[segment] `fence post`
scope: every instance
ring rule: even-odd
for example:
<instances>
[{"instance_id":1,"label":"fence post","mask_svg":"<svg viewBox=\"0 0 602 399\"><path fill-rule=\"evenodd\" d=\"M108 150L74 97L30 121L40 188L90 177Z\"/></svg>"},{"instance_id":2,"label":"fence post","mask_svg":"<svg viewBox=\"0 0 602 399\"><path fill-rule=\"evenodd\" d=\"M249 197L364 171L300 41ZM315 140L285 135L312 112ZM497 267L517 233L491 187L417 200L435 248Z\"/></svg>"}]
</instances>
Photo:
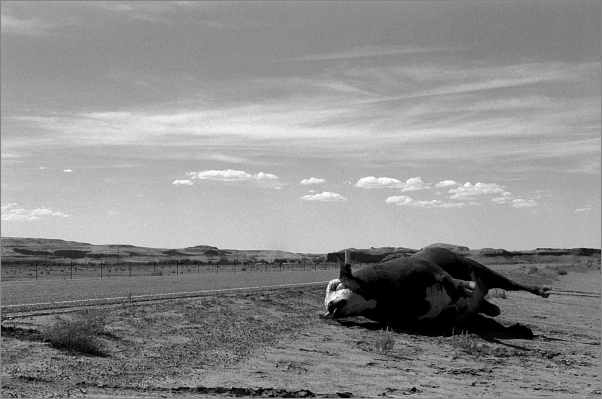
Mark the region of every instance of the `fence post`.
<instances>
[{"instance_id":1,"label":"fence post","mask_svg":"<svg viewBox=\"0 0 602 399\"><path fill-rule=\"evenodd\" d=\"M71 261L70 264L70 279L73 279L73 261Z\"/></svg>"},{"instance_id":2,"label":"fence post","mask_svg":"<svg viewBox=\"0 0 602 399\"><path fill-rule=\"evenodd\" d=\"M219 274L219 263L216 263L216 274Z\"/></svg>"},{"instance_id":3,"label":"fence post","mask_svg":"<svg viewBox=\"0 0 602 399\"><path fill-rule=\"evenodd\" d=\"M131 268L132 266L130 261L129 266L129 276L131 279Z\"/></svg>"},{"instance_id":4,"label":"fence post","mask_svg":"<svg viewBox=\"0 0 602 399\"><path fill-rule=\"evenodd\" d=\"M38 279L38 266L37 262L35 262L36 274L36 282Z\"/></svg>"},{"instance_id":5,"label":"fence post","mask_svg":"<svg viewBox=\"0 0 602 399\"><path fill-rule=\"evenodd\" d=\"M101 260L100 265L100 277L102 280L103 274L103 264Z\"/></svg>"},{"instance_id":6,"label":"fence post","mask_svg":"<svg viewBox=\"0 0 602 399\"><path fill-rule=\"evenodd\" d=\"M197 274L200 274L200 264L197 260Z\"/></svg>"},{"instance_id":7,"label":"fence post","mask_svg":"<svg viewBox=\"0 0 602 399\"><path fill-rule=\"evenodd\" d=\"M176 274L178 277L179 273L179 262L180 261L176 260Z\"/></svg>"}]
</instances>

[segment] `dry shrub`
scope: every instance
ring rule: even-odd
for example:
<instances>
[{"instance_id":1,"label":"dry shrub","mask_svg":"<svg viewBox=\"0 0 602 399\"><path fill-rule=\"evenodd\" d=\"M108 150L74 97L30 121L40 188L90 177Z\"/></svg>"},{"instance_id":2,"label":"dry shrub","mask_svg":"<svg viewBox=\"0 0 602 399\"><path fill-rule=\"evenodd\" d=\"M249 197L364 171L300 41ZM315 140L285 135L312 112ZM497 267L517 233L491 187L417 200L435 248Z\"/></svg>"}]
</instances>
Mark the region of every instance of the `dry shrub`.
<instances>
[{"instance_id":1,"label":"dry shrub","mask_svg":"<svg viewBox=\"0 0 602 399\"><path fill-rule=\"evenodd\" d=\"M99 311L87 311L77 315L72 320L64 320L60 319L46 328L43 332L44 339L49 342L52 347L74 351L87 354L98 355L103 355L97 335L103 333L106 322L104 317Z\"/></svg>"},{"instance_id":2,"label":"dry shrub","mask_svg":"<svg viewBox=\"0 0 602 399\"><path fill-rule=\"evenodd\" d=\"M484 343L479 343L479 338L477 335L469 334L463 334L459 335L455 335L449 338L450 345L458 350L470 355L477 357L493 356L496 357L514 357L527 355L527 352L522 350L507 346L491 345Z\"/></svg>"},{"instance_id":3,"label":"dry shrub","mask_svg":"<svg viewBox=\"0 0 602 399\"><path fill-rule=\"evenodd\" d=\"M530 266L528 269L527 273L530 274L536 273L539 269L535 266Z\"/></svg>"},{"instance_id":4,"label":"dry shrub","mask_svg":"<svg viewBox=\"0 0 602 399\"><path fill-rule=\"evenodd\" d=\"M191 306L187 306L184 311L184 315L189 321L190 322L194 324L200 324L206 320L207 315L204 309L197 307Z\"/></svg>"},{"instance_id":5,"label":"dry shrub","mask_svg":"<svg viewBox=\"0 0 602 399\"><path fill-rule=\"evenodd\" d=\"M564 269L557 269L556 272L559 275L566 275L569 273Z\"/></svg>"},{"instance_id":6,"label":"dry shrub","mask_svg":"<svg viewBox=\"0 0 602 399\"><path fill-rule=\"evenodd\" d=\"M507 299L506 291L502 289L496 288L492 288L494 289L490 289L485 297L485 299L497 298L506 299Z\"/></svg>"},{"instance_id":7,"label":"dry shrub","mask_svg":"<svg viewBox=\"0 0 602 399\"><path fill-rule=\"evenodd\" d=\"M152 272L151 271L151 276L163 276L163 270L156 270Z\"/></svg>"},{"instance_id":8,"label":"dry shrub","mask_svg":"<svg viewBox=\"0 0 602 399\"><path fill-rule=\"evenodd\" d=\"M475 355L479 354L479 346L477 342L477 337L473 335L467 334L462 334L460 335L455 335L451 337L451 341L452 346L469 354Z\"/></svg>"},{"instance_id":9,"label":"dry shrub","mask_svg":"<svg viewBox=\"0 0 602 399\"><path fill-rule=\"evenodd\" d=\"M392 332L387 327L387 331L383 330L379 335L376 341L375 347L377 352L384 355L388 355L393 349L395 343Z\"/></svg>"}]
</instances>

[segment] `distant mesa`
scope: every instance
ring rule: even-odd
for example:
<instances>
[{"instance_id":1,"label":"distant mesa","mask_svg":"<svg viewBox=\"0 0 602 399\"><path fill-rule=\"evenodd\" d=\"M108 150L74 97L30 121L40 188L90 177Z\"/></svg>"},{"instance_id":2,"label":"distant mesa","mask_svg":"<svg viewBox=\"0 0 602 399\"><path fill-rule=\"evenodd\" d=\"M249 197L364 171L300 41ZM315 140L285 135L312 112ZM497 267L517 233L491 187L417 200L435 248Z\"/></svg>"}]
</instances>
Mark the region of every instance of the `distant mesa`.
<instances>
[{"instance_id":1,"label":"distant mesa","mask_svg":"<svg viewBox=\"0 0 602 399\"><path fill-rule=\"evenodd\" d=\"M508 251L504 249L482 248L478 253L479 256L490 257L497 256L510 257L514 255Z\"/></svg>"},{"instance_id":2,"label":"distant mesa","mask_svg":"<svg viewBox=\"0 0 602 399\"><path fill-rule=\"evenodd\" d=\"M12 248L13 251L19 254L26 255L50 256L54 255L53 254L52 252L40 250L30 250L22 248Z\"/></svg>"},{"instance_id":3,"label":"distant mesa","mask_svg":"<svg viewBox=\"0 0 602 399\"><path fill-rule=\"evenodd\" d=\"M294 253L278 250L250 250L220 249L214 246L200 245L178 249L140 247L131 245L99 245L55 239L9 237L1 237L1 261L18 263L38 261L59 261L63 259L91 259L101 261L127 258L136 262L165 261L169 255L172 261L181 259L205 261L256 262L273 262L278 260L285 262L312 262L319 261L338 262L335 253L342 254L345 249L329 254ZM436 243L426 246L446 248L467 257L488 265L493 264L600 262L600 248L539 248L532 250L509 251L505 249L485 248L472 250L465 246L443 243ZM419 250L403 247L392 247L373 247L365 249L350 248L353 262L364 263L373 263L384 262L397 258L411 256Z\"/></svg>"},{"instance_id":4,"label":"distant mesa","mask_svg":"<svg viewBox=\"0 0 602 399\"><path fill-rule=\"evenodd\" d=\"M175 249L172 249L161 252L163 253L163 254L171 256L195 256L192 254L185 253Z\"/></svg>"},{"instance_id":5,"label":"distant mesa","mask_svg":"<svg viewBox=\"0 0 602 399\"><path fill-rule=\"evenodd\" d=\"M465 246L456 245L443 243L435 243L427 246L424 248L431 248L433 247L444 248L460 254L469 252L470 250L471 249Z\"/></svg>"},{"instance_id":6,"label":"distant mesa","mask_svg":"<svg viewBox=\"0 0 602 399\"><path fill-rule=\"evenodd\" d=\"M213 246L203 245L196 245L198 246L189 247L182 249L185 250L201 250L205 251L210 249L214 249L217 250L218 248Z\"/></svg>"}]
</instances>

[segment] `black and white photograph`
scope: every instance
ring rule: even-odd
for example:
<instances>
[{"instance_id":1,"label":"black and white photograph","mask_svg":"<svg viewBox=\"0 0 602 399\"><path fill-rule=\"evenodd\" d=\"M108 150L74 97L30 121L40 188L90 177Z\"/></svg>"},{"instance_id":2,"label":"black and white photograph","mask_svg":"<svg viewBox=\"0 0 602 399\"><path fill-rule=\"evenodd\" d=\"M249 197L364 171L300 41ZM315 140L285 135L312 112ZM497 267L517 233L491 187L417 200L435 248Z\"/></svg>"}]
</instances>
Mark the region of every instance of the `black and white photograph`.
<instances>
[{"instance_id":1,"label":"black and white photograph","mask_svg":"<svg viewBox=\"0 0 602 399\"><path fill-rule=\"evenodd\" d=\"M2 1L0 46L1 118L1 396L5 398L70 397L600 397L602 359L601 274L601 128L602 0L437 1Z\"/></svg>"}]
</instances>

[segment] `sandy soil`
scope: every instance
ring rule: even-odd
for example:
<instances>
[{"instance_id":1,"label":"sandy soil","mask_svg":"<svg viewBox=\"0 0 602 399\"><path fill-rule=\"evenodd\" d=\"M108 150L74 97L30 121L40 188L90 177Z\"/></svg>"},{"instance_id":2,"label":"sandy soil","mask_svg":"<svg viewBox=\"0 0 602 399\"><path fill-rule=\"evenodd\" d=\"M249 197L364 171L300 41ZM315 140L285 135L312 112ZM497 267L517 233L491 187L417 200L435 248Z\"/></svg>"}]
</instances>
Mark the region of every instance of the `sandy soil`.
<instances>
[{"instance_id":1,"label":"sandy soil","mask_svg":"<svg viewBox=\"0 0 602 399\"><path fill-rule=\"evenodd\" d=\"M555 292L546 300L526 293L508 292L506 298L491 299L503 310L497 320L508 327L516 323L528 326L535 335L532 340L494 333L443 337L413 333L408 331L385 332L363 317L341 322L318 317L323 313L323 289L301 289L273 294L204 298L139 305L127 304L94 310L106 322L104 332L98 335L103 353L92 356L53 348L43 338L44 327L75 315L66 314L2 320L2 397L157 397L190 396L370 397L497 396L526 397L551 396L599 397L601 390L601 352L600 271L593 266L566 267L568 274L561 277L551 269L541 269L531 274L523 270L503 271L519 281L551 284ZM393 349L385 353L380 345L388 336L393 342Z\"/></svg>"}]
</instances>

